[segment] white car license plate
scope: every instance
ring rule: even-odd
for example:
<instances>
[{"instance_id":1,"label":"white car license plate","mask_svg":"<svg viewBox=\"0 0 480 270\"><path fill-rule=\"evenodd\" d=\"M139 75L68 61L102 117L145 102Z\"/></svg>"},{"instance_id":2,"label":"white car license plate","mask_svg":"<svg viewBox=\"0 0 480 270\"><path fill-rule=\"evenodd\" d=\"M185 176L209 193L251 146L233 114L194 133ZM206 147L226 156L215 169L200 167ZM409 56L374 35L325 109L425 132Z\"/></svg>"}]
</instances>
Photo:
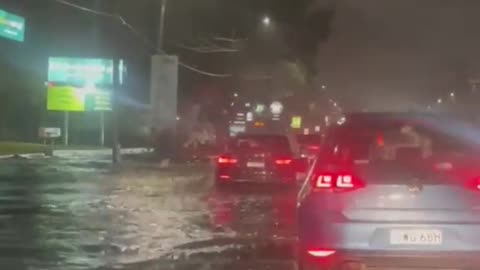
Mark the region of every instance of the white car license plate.
<instances>
[{"instance_id":1,"label":"white car license plate","mask_svg":"<svg viewBox=\"0 0 480 270\"><path fill-rule=\"evenodd\" d=\"M266 165L262 162L247 162L247 167L252 168L264 168L265 166Z\"/></svg>"},{"instance_id":2,"label":"white car license plate","mask_svg":"<svg viewBox=\"0 0 480 270\"><path fill-rule=\"evenodd\" d=\"M397 245L441 245L443 241L442 231L438 230L420 229L394 229L390 231L390 244Z\"/></svg>"}]
</instances>

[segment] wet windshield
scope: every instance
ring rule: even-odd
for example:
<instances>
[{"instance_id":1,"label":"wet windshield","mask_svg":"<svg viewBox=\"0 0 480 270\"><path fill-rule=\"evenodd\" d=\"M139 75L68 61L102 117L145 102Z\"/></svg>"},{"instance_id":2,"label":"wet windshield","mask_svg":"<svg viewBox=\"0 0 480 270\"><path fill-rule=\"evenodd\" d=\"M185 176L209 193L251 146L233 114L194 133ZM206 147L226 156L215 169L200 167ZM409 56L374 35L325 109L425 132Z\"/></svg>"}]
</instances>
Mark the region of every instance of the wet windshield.
<instances>
[{"instance_id":1,"label":"wet windshield","mask_svg":"<svg viewBox=\"0 0 480 270\"><path fill-rule=\"evenodd\" d=\"M340 254L337 243L298 243L301 233L308 240L324 239L316 234L322 220L343 220L344 212L330 219L310 217L307 227L298 228L299 187L309 187L318 152L332 153L360 160L433 160L437 162L461 161L469 175L476 175L480 120L478 105L480 98L480 1L337 0L0 0L0 225L0 269L256 269L318 269L304 263L302 255L321 258ZM349 121L382 112L417 114L458 114L469 120L422 125L416 120L409 122L382 121L375 129L361 123L353 129ZM369 247L359 252L408 250L373 240L366 244L354 241L343 249ZM462 239L475 239L452 229L444 234L444 243L460 243ZM448 246L415 245L430 251L457 252ZM464 251L480 252L472 241L455 246ZM390 194L373 194L386 206L384 199L407 198ZM378 266L366 264L353 269L370 269ZM388 228L381 227L376 233L386 235ZM418 227L425 228L440 224L433 222ZM345 188L352 177L345 175ZM403 222L398 226L417 227ZM332 212L319 209L311 213ZM468 212L463 216L479 216Z\"/></svg>"}]
</instances>

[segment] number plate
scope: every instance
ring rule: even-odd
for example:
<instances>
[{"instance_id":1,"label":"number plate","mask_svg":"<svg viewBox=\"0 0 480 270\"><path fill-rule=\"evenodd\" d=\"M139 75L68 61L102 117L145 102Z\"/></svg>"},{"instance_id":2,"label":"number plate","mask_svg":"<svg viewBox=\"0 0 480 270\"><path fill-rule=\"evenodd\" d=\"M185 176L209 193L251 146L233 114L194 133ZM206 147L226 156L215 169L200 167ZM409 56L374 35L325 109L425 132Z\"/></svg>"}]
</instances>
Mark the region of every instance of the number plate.
<instances>
[{"instance_id":1,"label":"number plate","mask_svg":"<svg viewBox=\"0 0 480 270\"><path fill-rule=\"evenodd\" d=\"M395 229L390 231L390 243L394 245L441 245L443 241L442 231L438 230L433 230L411 229Z\"/></svg>"},{"instance_id":2,"label":"number plate","mask_svg":"<svg viewBox=\"0 0 480 270\"><path fill-rule=\"evenodd\" d=\"M252 168L264 168L265 166L266 165L262 162L247 162L247 167Z\"/></svg>"}]
</instances>

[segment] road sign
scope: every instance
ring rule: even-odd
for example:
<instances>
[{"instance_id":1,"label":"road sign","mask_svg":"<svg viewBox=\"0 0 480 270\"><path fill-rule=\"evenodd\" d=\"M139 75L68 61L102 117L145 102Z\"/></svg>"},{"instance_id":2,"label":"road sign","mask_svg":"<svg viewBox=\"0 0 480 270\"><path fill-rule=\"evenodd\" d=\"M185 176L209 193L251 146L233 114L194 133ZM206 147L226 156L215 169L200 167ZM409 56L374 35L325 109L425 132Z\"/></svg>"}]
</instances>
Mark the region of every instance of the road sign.
<instances>
[{"instance_id":1,"label":"road sign","mask_svg":"<svg viewBox=\"0 0 480 270\"><path fill-rule=\"evenodd\" d=\"M19 16L5 11L0 9L0 36L8 39L20 42L24 42L25 28L25 19Z\"/></svg>"},{"instance_id":2,"label":"road sign","mask_svg":"<svg viewBox=\"0 0 480 270\"><path fill-rule=\"evenodd\" d=\"M291 128L297 129L301 128L302 124L302 118L299 116L294 116L293 118L292 116L291 123Z\"/></svg>"},{"instance_id":3,"label":"road sign","mask_svg":"<svg viewBox=\"0 0 480 270\"><path fill-rule=\"evenodd\" d=\"M111 91L106 91L94 89L77 88L70 86L49 86L47 90L47 110L54 111L80 112L87 111L112 111Z\"/></svg>"},{"instance_id":4,"label":"road sign","mask_svg":"<svg viewBox=\"0 0 480 270\"><path fill-rule=\"evenodd\" d=\"M61 137L61 130L60 128L48 127L40 127L39 130L39 137L43 139L57 138Z\"/></svg>"},{"instance_id":5,"label":"road sign","mask_svg":"<svg viewBox=\"0 0 480 270\"><path fill-rule=\"evenodd\" d=\"M109 86L113 85L113 60L109 59L93 58L80 58L58 57L49 57L48 77L48 81L57 83L61 83L79 87L83 87L88 85L103 86Z\"/></svg>"},{"instance_id":6,"label":"road sign","mask_svg":"<svg viewBox=\"0 0 480 270\"><path fill-rule=\"evenodd\" d=\"M77 89L71 86L49 86L47 92L47 110L56 111L75 111L79 112L84 111L84 99L81 95L77 90Z\"/></svg>"}]
</instances>

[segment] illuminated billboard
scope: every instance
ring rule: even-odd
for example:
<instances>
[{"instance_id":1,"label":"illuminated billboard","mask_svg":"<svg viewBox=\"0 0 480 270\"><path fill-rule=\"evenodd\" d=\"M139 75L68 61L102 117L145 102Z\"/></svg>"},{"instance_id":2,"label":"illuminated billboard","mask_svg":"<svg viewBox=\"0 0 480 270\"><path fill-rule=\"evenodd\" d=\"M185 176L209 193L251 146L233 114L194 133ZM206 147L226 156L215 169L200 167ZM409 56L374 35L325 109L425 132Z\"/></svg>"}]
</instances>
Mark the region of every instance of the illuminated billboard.
<instances>
[{"instance_id":1,"label":"illuminated billboard","mask_svg":"<svg viewBox=\"0 0 480 270\"><path fill-rule=\"evenodd\" d=\"M95 111L108 111L112 110L111 92L97 89L79 88L68 86L58 86L50 85L47 90L47 110L54 111L68 111L72 112Z\"/></svg>"},{"instance_id":2,"label":"illuminated billboard","mask_svg":"<svg viewBox=\"0 0 480 270\"><path fill-rule=\"evenodd\" d=\"M61 83L76 86L84 86L88 85L103 86L109 86L113 85L113 71L114 65L113 60L109 59L89 58L78 58L56 57L50 57L48 65L48 81L50 82Z\"/></svg>"},{"instance_id":3,"label":"illuminated billboard","mask_svg":"<svg viewBox=\"0 0 480 270\"><path fill-rule=\"evenodd\" d=\"M24 42L25 28L25 20L24 18L0 9L0 36L8 39L20 42Z\"/></svg>"}]
</instances>

